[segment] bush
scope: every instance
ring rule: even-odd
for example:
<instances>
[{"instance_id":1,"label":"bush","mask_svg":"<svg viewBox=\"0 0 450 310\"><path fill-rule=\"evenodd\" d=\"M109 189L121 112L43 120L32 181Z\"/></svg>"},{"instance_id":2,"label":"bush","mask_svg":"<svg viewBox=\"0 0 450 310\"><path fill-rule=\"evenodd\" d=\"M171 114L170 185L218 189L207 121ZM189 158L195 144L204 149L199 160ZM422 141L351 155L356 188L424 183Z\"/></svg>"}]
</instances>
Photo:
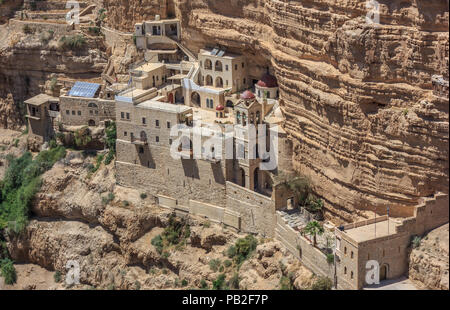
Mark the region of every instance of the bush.
<instances>
[{"instance_id":1,"label":"bush","mask_svg":"<svg viewBox=\"0 0 450 310\"><path fill-rule=\"evenodd\" d=\"M89 27L88 29L89 33L90 33L97 36L100 35L101 31L100 27L95 26L93 27Z\"/></svg>"},{"instance_id":2,"label":"bush","mask_svg":"<svg viewBox=\"0 0 450 310\"><path fill-rule=\"evenodd\" d=\"M107 205L114 200L115 197L113 193L108 193L109 194L105 197L102 197L102 201L103 205Z\"/></svg>"},{"instance_id":3,"label":"bush","mask_svg":"<svg viewBox=\"0 0 450 310\"><path fill-rule=\"evenodd\" d=\"M331 290L332 286L333 285L332 280L327 277L319 277L314 283L311 287L312 290Z\"/></svg>"},{"instance_id":4,"label":"bush","mask_svg":"<svg viewBox=\"0 0 450 310\"><path fill-rule=\"evenodd\" d=\"M229 286L234 289L239 289L239 283L240 281L238 273L234 273L234 274L230 280L229 281Z\"/></svg>"},{"instance_id":5,"label":"bush","mask_svg":"<svg viewBox=\"0 0 450 310\"><path fill-rule=\"evenodd\" d=\"M282 276L280 280L280 290L293 290L294 288L293 283L291 278L286 276Z\"/></svg>"},{"instance_id":6,"label":"bush","mask_svg":"<svg viewBox=\"0 0 450 310\"><path fill-rule=\"evenodd\" d=\"M76 131L75 131L74 135L75 141L75 146L78 148L83 148L87 146L92 140L92 138L90 134L90 131L88 126L86 126Z\"/></svg>"},{"instance_id":7,"label":"bush","mask_svg":"<svg viewBox=\"0 0 450 310\"><path fill-rule=\"evenodd\" d=\"M60 271L56 271L53 276L54 277L54 281L57 283L60 283L62 279L62 277Z\"/></svg>"},{"instance_id":8,"label":"bush","mask_svg":"<svg viewBox=\"0 0 450 310\"><path fill-rule=\"evenodd\" d=\"M420 246L421 240L422 238L419 236L413 236L412 239L411 244L412 242L412 247L414 248L418 248Z\"/></svg>"},{"instance_id":9,"label":"bush","mask_svg":"<svg viewBox=\"0 0 450 310\"><path fill-rule=\"evenodd\" d=\"M329 264L333 264L334 262L334 254L327 254L327 261Z\"/></svg>"},{"instance_id":10,"label":"bush","mask_svg":"<svg viewBox=\"0 0 450 310\"><path fill-rule=\"evenodd\" d=\"M34 31L29 25L25 25L24 27L23 25L23 32L26 34L30 34L34 33Z\"/></svg>"},{"instance_id":11,"label":"bush","mask_svg":"<svg viewBox=\"0 0 450 310\"><path fill-rule=\"evenodd\" d=\"M125 201L122 202L124 207L127 207L131 204L129 202L125 200Z\"/></svg>"},{"instance_id":12,"label":"bush","mask_svg":"<svg viewBox=\"0 0 450 310\"><path fill-rule=\"evenodd\" d=\"M5 284L10 285L11 285L15 284L17 280L17 276L15 268L12 261L9 259L3 259L0 263L0 269L1 267L0 273L1 275L4 279Z\"/></svg>"},{"instance_id":13,"label":"bush","mask_svg":"<svg viewBox=\"0 0 450 310\"><path fill-rule=\"evenodd\" d=\"M206 281L203 279L200 281L200 288L203 289L207 289L208 286Z\"/></svg>"},{"instance_id":14,"label":"bush","mask_svg":"<svg viewBox=\"0 0 450 310\"><path fill-rule=\"evenodd\" d=\"M144 200L147 198L147 194L145 193L141 193L140 196L141 199Z\"/></svg>"},{"instance_id":15,"label":"bush","mask_svg":"<svg viewBox=\"0 0 450 310\"><path fill-rule=\"evenodd\" d=\"M233 264L232 263L230 260L225 260L224 262L224 266L228 268L229 267Z\"/></svg>"},{"instance_id":16,"label":"bush","mask_svg":"<svg viewBox=\"0 0 450 310\"><path fill-rule=\"evenodd\" d=\"M216 290L222 290L224 288L225 280L225 274L220 274L213 282L213 289Z\"/></svg>"},{"instance_id":17,"label":"bush","mask_svg":"<svg viewBox=\"0 0 450 310\"><path fill-rule=\"evenodd\" d=\"M162 235L158 235L151 240L151 244L155 247L158 253L161 254L163 250L163 240L161 236Z\"/></svg>"},{"instance_id":18,"label":"bush","mask_svg":"<svg viewBox=\"0 0 450 310\"><path fill-rule=\"evenodd\" d=\"M238 265L240 264L249 257L256 248L256 247L258 243L257 239L253 236L249 235L244 238L241 238L237 240L234 246L235 247L230 247L227 252L228 257L233 258Z\"/></svg>"},{"instance_id":19,"label":"bush","mask_svg":"<svg viewBox=\"0 0 450 310\"><path fill-rule=\"evenodd\" d=\"M184 287L188 285L188 281L185 279L184 278L181 282L181 285Z\"/></svg>"},{"instance_id":20,"label":"bush","mask_svg":"<svg viewBox=\"0 0 450 310\"><path fill-rule=\"evenodd\" d=\"M221 263L220 260L216 259L212 259L211 261L210 259L209 265L210 269L214 272L217 272Z\"/></svg>"},{"instance_id":21,"label":"bush","mask_svg":"<svg viewBox=\"0 0 450 310\"><path fill-rule=\"evenodd\" d=\"M71 50L78 50L84 47L86 43L86 38L82 35L72 35L74 36L70 36L66 37L66 36L61 37L60 42L60 46Z\"/></svg>"},{"instance_id":22,"label":"bush","mask_svg":"<svg viewBox=\"0 0 450 310\"><path fill-rule=\"evenodd\" d=\"M141 289L141 285L139 281L136 280L135 283L135 288L136 290L140 290Z\"/></svg>"}]
</instances>

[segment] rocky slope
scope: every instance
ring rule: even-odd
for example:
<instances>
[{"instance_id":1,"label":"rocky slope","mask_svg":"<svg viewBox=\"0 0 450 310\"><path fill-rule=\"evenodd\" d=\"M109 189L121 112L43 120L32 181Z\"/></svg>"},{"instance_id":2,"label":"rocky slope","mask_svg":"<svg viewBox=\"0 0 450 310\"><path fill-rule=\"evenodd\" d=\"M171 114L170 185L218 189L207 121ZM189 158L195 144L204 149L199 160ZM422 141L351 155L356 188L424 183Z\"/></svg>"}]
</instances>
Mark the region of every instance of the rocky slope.
<instances>
[{"instance_id":1,"label":"rocky slope","mask_svg":"<svg viewBox=\"0 0 450 310\"><path fill-rule=\"evenodd\" d=\"M361 209L391 203L391 210L416 203L420 197L429 195L436 191L448 191L448 101L431 96L431 76L438 73L448 77L448 9L446 1L406 0L380 1L380 25L366 24L364 18L368 12L365 1L335 1L329 0L289 1L250 0L239 1L180 0L174 1L176 17L181 18L184 44L195 51L204 46L222 45L233 51L246 55L250 62L252 78L258 78L268 65L272 67L280 85L282 102L287 119L286 128L294 142L295 152L293 159L297 170L314 180L316 192L325 198L328 217L338 216L348 220L352 219L355 208ZM115 12L131 12L141 1L131 0L125 4L111 0L110 12L115 17L107 19L110 26L122 30L131 30L134 23L146 19L131 13L120 15ZM152 15L156 6L148 6L146 10L140 9L139 15Z\"/></svg>"},{"instance_id":2,"label":"rocky slope","mask_svg":"<svg viewBox=\"0 0 450 310\"><path fill-rule=\"evenodd\" d=\"M161 255L151 243L152 239L161 233L168 224L169 212L155 207L149 199L142 199L139 192L116 186L112 166L103 167L93 174L88 171L90 159L85 159L80 153L70 152L67 157L44 175L42 188L33 205L33 218L23 234L19 236L10 235L8 246L11 255L16 263L36 264L50 271L58 270L65 274L67 261L75 260L79 263L81 272L80 280L81 285L74 288L91 287L113 289L174 289L184 287L200 288L205 285L210 288L219 275L224 272L228 281L236 271L233 266L224 266L223 269L213 270L210 266L211 260L219 260L222 265L227 258L223 253L241 236L217 225L208 223L201 219L189 219L191 233L185 245L167 249L168 254ZM280 279L284 276L290 275L296 288L308 288L314 281L314 276L291 255L276 242L261 239L254 255L241 266L239 274L241 288L268 289L280 288ZM114 193L114 198L104 202L110 193ZM184 279L188 282L182 284Z\"/></svg>"},{"instance_id":3,"label":"rocky slope","mask_svg":"<svg viewBox=\"0 0 450 310\"><path fill-rule=\"evenodd\" d=\"M411 279L417 281L429 289L440 289L449 290L449 224L446 224L428 233L421 241L419 246L413 250L410 256L409 277Z\"/></svg>"}]
</instances>

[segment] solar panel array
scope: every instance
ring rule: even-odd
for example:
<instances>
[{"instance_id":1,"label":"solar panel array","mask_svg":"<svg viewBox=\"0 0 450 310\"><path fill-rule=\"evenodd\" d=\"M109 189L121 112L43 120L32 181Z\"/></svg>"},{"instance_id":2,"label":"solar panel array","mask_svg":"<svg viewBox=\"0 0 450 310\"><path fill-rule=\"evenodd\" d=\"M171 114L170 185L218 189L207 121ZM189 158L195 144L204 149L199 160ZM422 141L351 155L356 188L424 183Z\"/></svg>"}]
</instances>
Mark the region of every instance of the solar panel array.
<instances>
[{"instance_id":1,"label":"solar panel array","mask_svg":"<svg viewBox=\"0 0 450 310\"><path fill-rule=\"evenodd\" d=\"M226 51L223 50L219 51L220 52L216 55L219 57L223 57L225 53L225 52Z\"/></svg>"},{"instance_id":2,"label":"solar panel array","mask_svg":"<svg viewBox=\"0 0 450 310\"><path fill-rule=\"evenodd\" d=\"M213 56L216 56L219 51L217 48L215 48L211 51L211 55Z\"/></svg>"},{"instance_id":3,"label":"solar panel array","mask_svg":"<svg viewBox=\"0 0 450 310\"><path fill-rule=\"evenodd\" d=\"M71 96L77 97L94 98L96 93L100 86L100 84L84 82L75 82L74 86L70 90L68 95Z\"/></svg>"}]
</instances>

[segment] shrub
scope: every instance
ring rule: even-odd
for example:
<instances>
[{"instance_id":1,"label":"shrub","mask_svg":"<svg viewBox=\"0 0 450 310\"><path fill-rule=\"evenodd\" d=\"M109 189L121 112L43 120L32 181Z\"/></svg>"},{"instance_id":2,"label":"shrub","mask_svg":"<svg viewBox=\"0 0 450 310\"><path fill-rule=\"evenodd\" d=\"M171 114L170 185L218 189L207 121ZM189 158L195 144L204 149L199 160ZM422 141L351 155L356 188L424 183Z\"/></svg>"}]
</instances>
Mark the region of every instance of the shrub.
<instances>
[{"instance_id":1,"label":"shrub","mask_svg":"<svg viewBox=\"0 0 450 310\"><path fill-rule=\"evenodd\" d=\"M414 248L418 248L420 245L421 241L421 237L419 236L413 236L412 239L411 244L412 242L412 247Z\"/></svg>"},{"instance_id":2,"label":"shrub","mask_svg":"<svg viewBox=\"0 0 450 310\"><path fill-rule=\"evenodd\" d=\"M233 258L238 265L240 264L249 257L256 248L258 242L256 238L251 235L249 235L244 238L241 238L237 240L234 246L235 247L230 247L227 252L228 257Z\"/></svg>"},{"instance_id":3,"label":"shrub","mask_svg":"<svg viewBox=\"0 0 450 310\"><path fill-rule=\"evenodd\" d=\"M125 200L125 201L122 202L124 207L126 207L130 205L130 203L129 202Z\"/></svg>"},{"instance_id":4,"label":"shrub","mask_svg":"<svg viewBox=\"0 0 450 310\"><path fill-rule=\"evenodd\" d=\"M327 261L329 264L333 264L334 262L334 254L327 254Z\"/></svg>"},{"instance_id":5,"label":"shrub","mask_svg":"<svg viewBox=\"0 0 450 310\"><path fill-rule=\"evenodd\" d=\"M203 279L200 281L200 288L203 289L207 289L208 286L206 281Z\"/></svg>"},{"instance_id":6,"label":"shrub","mask_svg":"<svg viewBox=\"0 0 450 310\"><path fill-rule=\"evenodd\" d=\"M145 193L141 193L140 196L141 199L144 200L147 198L147 194Z\"/></svg>"},{"instance_id":7,"label":"shrub","mask_svg":"<svg viewBox=\"0 0 450 310\"><path fill-rule=\"evenodd\" d=\"M90 33L97 36L100 35L101 31L100 27L95 26L93 27L89 27L88 29L89 33Z\"/></svg>"},{"instance_id":8,"label":"shrub","mask_svg":"<svg viewBox=\"0 0 450 310\"><path fill-rule=\"evenodd\" d=\"M213 282L213 289L216 290L220 290L224 288L225 280L225 274L220 274Z\"/></svg>"},{"instance_id":9,"label":"shrub","mask_svg":"<svg viewBox=\"0 0 450 310\"><path fill-rule=\"evenodd\" d=\"M313 284L311 287L312 290L331 290L333 284L331 280L327 277L319 277Z\"/></svg>"},{"instance_id":10,"label":"shrub","mask_svg":"<svg viewBox=\"0 0 450 310\"><path fill-rule=\"evenodd\" d=\"M1 268L0 272L2 277L4 278L5 284L10 285L15 284L17 280L17 276L15 268L12 261L9 259L3 259L0 263L0 268Z\"/></svg>"},{"instance_id":11,"label":"shrub","mask_svg":"<svg viewBox=\"0 0 450 310\"><path fill-rule=\"evenodd\" d=\"M158 235L151 240L151 244L155 247L158 253L161 254L163 250L163 241L161 235Z\"/></svg>"},{"instance_id":12,"label":"shrub","mask_svg":"<svg viewBox=\"0 0 450 310\"><path fill-rule=\"evenodd\" d=\"M53 276L54 277L54 281L57 283L61 282L62 279L60 271L56 271Z\"/></svg>"},{"instance_id":13,"label":"shrub","mask_svg":"<svg viewBox=\"0 0 450 310\"><path fill-rule=\"evenodd\" d=\"M188 283L187 279L183 279L181 282L181 285L184 287L188 285Z\"/></svg>"},{"instance_id":14,"label":"shrub","mask_svg":"<svg viewBox=\"0 0 450 310\"><path fill-rule=\"evenodd\" d=\"M232 263L230 260L225 260L224 262L224 266L228 268L229 267L233 264Z\"/></svg>"},{"instance_id":15,"label":"shrub","mask_svg":"<svg viewBox=\"0 0 450 310\"><path fill-rule=\"evenodd\" d=\"M292 290L294 289L292 280L291 278L286 276L282 276L280 280L280 290Z\"/></svg>"},{"instance_id":16,"label":"shrub","mask_svg":"<svg viewBox=\"0 0 450 310\"><path fill-rule=\"evenodd\" d=\"M240 281L238 273L234 273L234 274L230 280L229 281L229 286L234 289L239 289L239 283Z\"/></svg>"},{"instance_id":17,"label":"shrub","mask_svg":"<svg viewBox=\"0 0 450 310\"><path fill-rule=\"evenodd\" d=\"M78 50L84 47L86 43L86 38L82 35L73 35L71 36L65 36L61 37L60 41L60 45L64 48L66 48L72 50Z\"/></svg>"},{"instance_id":18,"label":"shrub","mask_svg":"<svg viewBox=\"0 0 450 310\"><path fill-rule=\"evenodd\" d=\"M141 289L141 285L139 281L136 280L135 283L135 288L136 290L140 290Z\"/></svg>"},{"instance_id":19,"label":"shrub","mask_svg":"<svg viewBox=\"0 0 450 310\"><path fill-rule=\"evenodd\" d=\"M113 193L108 193L108 195L103 197L102 196L102 201L103 205L107 205L112 201L113 201L115 197Z\"/></svg>"},{"instance_id":20,"label":"shrub","mask_svg":"<svg viewBox=\"0 0 450 310\"><path fill-rule=\"evenodd\" d=\"M210 269L214 272L218 272L216 271L218 270L221 263L220 260L216 259L212 259L211 261L210 259L209 265Z\"/></svg>"}]
</instances>

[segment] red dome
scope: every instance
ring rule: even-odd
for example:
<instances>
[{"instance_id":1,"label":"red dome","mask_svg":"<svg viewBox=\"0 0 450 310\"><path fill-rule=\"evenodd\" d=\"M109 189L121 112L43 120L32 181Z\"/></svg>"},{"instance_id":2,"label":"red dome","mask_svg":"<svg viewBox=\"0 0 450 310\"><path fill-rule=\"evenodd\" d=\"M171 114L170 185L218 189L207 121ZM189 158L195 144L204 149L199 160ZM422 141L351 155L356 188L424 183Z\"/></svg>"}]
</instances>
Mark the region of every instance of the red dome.
<instances>
[{"instance_id":1,"label":"red dome","mask_svg":"<svg viewBox=\"0 0 450 310\"><path fill-rule=\"evenodd\" d=\"M241 99L247 100L252 99L256 98L255 97L255 95L249 90L244 91L241 95Z\"/></svg>"},{"instance_id":2,"label":"red dome","mask_svg":"<svg viewBox=\"0 0 450 310\"><path fill-rule=\"evenodd\" d=\"M273 76L269 74L265 74L257 84L258 86L266 88L273 88L278 87L277 79Z\"/></svg>"},{"instance_id":3,"label":"red dome","mask_svg":"<svg viewBox=\"0 0 450 310\"><path fill-rule=\"evenodd\" d=\"M216 108L217 111L223 111L224 110L224 106L222 105L218 105Z\"/></svg>"}]
</instances>

